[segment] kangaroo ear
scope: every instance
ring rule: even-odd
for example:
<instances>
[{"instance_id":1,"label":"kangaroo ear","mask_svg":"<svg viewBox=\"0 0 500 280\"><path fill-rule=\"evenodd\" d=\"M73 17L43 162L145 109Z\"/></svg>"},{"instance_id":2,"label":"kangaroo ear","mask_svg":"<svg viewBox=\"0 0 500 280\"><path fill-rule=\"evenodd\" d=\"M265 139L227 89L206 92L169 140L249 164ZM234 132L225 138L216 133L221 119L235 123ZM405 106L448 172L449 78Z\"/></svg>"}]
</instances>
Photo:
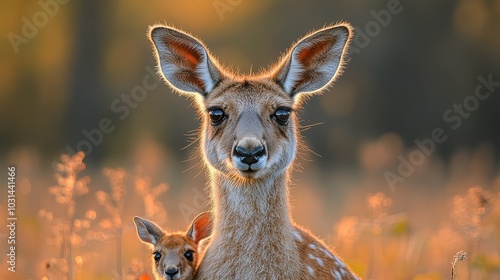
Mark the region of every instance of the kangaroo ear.
<instances>
[{"instance_id":1,"label":"kangaroo ear","mask_svg":"<svg viewBox=\"0 0 500 280\"><path fill-rule=\"evenodd\" d=\"M134 216L134 221L137 229L137 233L139 237L143 242L148 243L152 245L156 245L159 239L165 235L163 231L159 226L154 223L142 218L136 216L135 218Z\"/></svg>"},{"instance_id":2,"label":"kangaroo ear","mask_svg":"<svg viewBox=\"0 0 500 280\"><path fill-rule=\"evenodd\" d=\"M182 93L198 93L204 96L210 92L222 79L222 74L215 61L210 55L207 49L199 40L183 32L171 27L161 26L154 26L150 28L150 39L154 46L158 67L168 84Z\"/></svg>"},{"instance_id":3,"label":"kangaroo ear","mask_svg":"<svg viewBox=\"0 0 500 280\"><path fill-rule=\"evenodd\" d=\"M190 227L187 232L187 236L193 240L194 242L198 244L201 240L211 235L212 229L212 217L210 212L204 212L200 214L193 220L191 227Z\"/></svg>"},{"instance_id":4,"label":"kangaroo ear","mask_svg":"<svg viewBox=\"0 0 500 280\"><path fill-rule=\"evenodd\" d=\"M286 55L281 63L274 72L274 78L284 89L292 97L300 93L317 93L332 83L338 75L342 66L344 55L352 35L352 27L345 23L338 25L327 27L306 36L297 42Z\"/></svg>"}]
</instances>

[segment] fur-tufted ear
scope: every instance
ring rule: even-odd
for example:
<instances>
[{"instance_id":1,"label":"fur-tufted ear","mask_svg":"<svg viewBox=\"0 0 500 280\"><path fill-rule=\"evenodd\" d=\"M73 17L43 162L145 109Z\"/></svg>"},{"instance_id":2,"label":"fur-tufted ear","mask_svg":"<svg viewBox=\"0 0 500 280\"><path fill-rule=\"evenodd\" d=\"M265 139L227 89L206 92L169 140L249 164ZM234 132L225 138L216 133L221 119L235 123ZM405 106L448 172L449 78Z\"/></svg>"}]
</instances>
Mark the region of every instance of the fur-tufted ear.
<instances>
[{"instance_id":1,"label":"fur-tufted ear","mask_svg":"<svg viewBox=\"0 0 500 280\"><path fill-rule=\"evenodd\" d=\"M187 236L193 240L194 242L198 244L201 240L211 235L212 229L212 220L211 213L209 212L204 212L200 214L193 220L191 227L190 227L187 232Z\"/></svg>"},{"instance_id":2,"label":"fur-tufted ear","mask_svg":"<svg viewBox=\"0 0 500 280\"><path fill-rule=\"evenodd\" d=\"M150 28L150 38L156 51L156 57L158 66L165 80L175 89L184 93L198 93L204 96L208 94L222 79L222 74L215 61L210 55L206 47L197 39L183 32L171 27L165 26L154 26Z\"/></svg>"},{"instance_id":3,"label":"fur-tufted ear","mask_svg":"<svg viewBox=\"0 0 500 280\"><path fill-rule=\"evenodd\" d=\"M274 80L281 85L287 93L293 96L302 93L315 93L319 92L333 82L338 74L343 62L344 55L352 35L352 27L346 23L327 27L306 36L297 42L286 55L281 63L274 72Z\"/></svg>"},{"instance_id":4,"label":"fur-tufted ear","mask_svg":"<svg viewBox=\"0 0 500 280\"><path fill-rule=\"evenodd\" d=\"M137 233L140 239L144 242L152 245L156 245L159 239L165 235L164 231L157 225L154 223L142 218L136 216L135 218L134 216L134 221L137 229Z\"/></svg>"}]
</instances>

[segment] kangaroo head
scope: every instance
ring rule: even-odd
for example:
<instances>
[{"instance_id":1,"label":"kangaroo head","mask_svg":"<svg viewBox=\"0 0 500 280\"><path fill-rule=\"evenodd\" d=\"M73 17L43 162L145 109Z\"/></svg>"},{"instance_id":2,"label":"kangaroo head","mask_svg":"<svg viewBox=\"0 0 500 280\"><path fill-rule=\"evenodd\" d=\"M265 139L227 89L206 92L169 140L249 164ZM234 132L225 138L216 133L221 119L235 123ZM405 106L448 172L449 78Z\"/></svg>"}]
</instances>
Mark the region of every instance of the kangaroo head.
<instances>
[{"instance_id":1,"label":"kangaroo head","mask_svg":"<svg viewBox=\"0 0 500 280\"><path fill-rule=\"evenodd\" d=\"M199 258L199 245L201 240L208 237L212 231L212 219L210 213L204 212L196 217L189 228L186 232L167 233L154 223L145 219L138 217L134 217L134 220L139 238L152 249L153 253L152 260L152 267L156 280L164 279L169 280L189 280L193 277Z\"/></svg>"},{"instance_id":2,"label":"kangaroo head","mask_svg":"<svg viewBox=\"0 0 500 280\"><path fill-rule=\"evenodd\" d=\"M297 119L295 113L304 97L319 93L334 81L339 74L352 33L351 28L348 24L339 24L321 29L306 36L293 45L287 53L272 67L267 71L258 75L238 76L231 73L222 67L201 41L186 33L168 26L153 26L150 30L150 38L153 43L160 73L171 87L179 93L188 95L194 99L202 119L201 136L201 149L205 159L212 171L237 180L252 181L282 173L294 159L298 142Z\"/></svg>"}]
</instances>

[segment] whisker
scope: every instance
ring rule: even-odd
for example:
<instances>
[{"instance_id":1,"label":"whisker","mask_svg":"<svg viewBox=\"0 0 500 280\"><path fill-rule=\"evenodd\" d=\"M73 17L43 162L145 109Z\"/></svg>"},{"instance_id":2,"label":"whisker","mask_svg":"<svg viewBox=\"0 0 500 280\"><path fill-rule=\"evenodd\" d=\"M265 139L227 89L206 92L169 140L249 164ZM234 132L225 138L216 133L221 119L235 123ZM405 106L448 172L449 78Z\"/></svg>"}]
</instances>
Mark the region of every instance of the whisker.
<instances>
[{"instance_id":1,"label":"whisker","mask_svg":"<svg viewBox=\"0 0 500 280\"><path fill-rule=\"evenodd\" d=\"M323 122L319 122L317 123L306 125L301 125L299 124L298 128L301 132L304 131L308 130L313 127L317 126L322 125L325 123Z\"/></svg>"},{"instance_id":2,"label":"whisker","mask_svg":"<svg viewBox=\"0 0 500 280\"><path fill-rule=\"evenodd\" d=\"M185 134L190 142L184 147L180 149L181 151L186 149L193 145L193 144L198 142L200 139L198 135L198 130L196 129L191 131L186 134Z\"/></svg>"},{"instance_id":3,"label":"whisker","mask_svg":"<svg viewBox=\"0 0 500 280\"><path fill-rule=\"evenodd\" d=\"M193 165L194 166L189 167L180 173L184 173L183 174L188 172L193 169L200 166L201 164L201 162L199 162Z\"/></svg>"},{"instance_id":4,"label":"whisker","mask_svg":"<svg viewBox=\"0 0 500 280\"><path fill-rule=\"evenodd\" d=\"M307 151L319 157L323 157L322 156L311 149L308 147L306 146L302 147Z\"/></svg>"}]
</instances>

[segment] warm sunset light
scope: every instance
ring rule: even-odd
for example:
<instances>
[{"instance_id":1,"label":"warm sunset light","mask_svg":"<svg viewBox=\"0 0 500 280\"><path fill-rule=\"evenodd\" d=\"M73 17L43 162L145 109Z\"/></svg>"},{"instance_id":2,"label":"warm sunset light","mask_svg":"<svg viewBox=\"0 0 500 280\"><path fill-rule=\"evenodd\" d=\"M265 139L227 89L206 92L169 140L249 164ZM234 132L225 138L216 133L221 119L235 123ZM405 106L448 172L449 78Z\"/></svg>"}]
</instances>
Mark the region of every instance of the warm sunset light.
<instances>
[{"instance_id":1,"label":"warm sunset light","mask_svg":"<svg viewBox=\"0 0 500 280\"><path fill-rule=\"evenodd\" d=\"M125 280L180 279L357 279L392 280L500 279L500 0L415 1L409 0L343 1L166 0L128 1L6 0L0 12L2 42L0 46L0 219L0 279L121 279Z\"/></svg>"}]
</instances>

